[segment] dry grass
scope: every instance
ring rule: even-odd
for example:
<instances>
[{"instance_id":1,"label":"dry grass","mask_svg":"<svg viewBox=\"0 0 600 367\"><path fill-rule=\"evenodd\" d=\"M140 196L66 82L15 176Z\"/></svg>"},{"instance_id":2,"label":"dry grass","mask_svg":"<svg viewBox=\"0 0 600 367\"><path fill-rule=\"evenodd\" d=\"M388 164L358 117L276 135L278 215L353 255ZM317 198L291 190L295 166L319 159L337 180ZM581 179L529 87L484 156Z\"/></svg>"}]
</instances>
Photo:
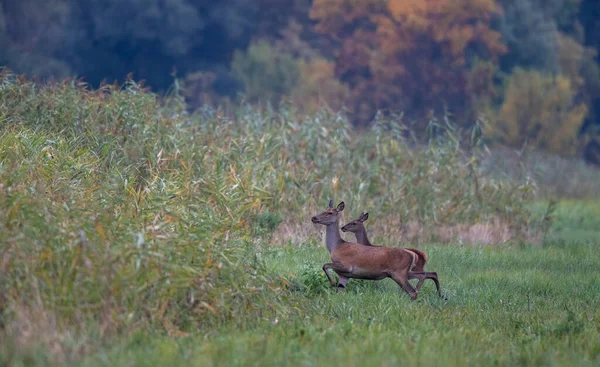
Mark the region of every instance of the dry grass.
<instances>
[{"instance_id":1,"label":"dry grass","mask_svg":"<svg viewBox=\"0 0 600 367\"><path fill-rule=\"evenodd\" d=\"M372 237L375 244L379 242L388 244L415 245L429 243L433 242L446 244L453 243L477 245L496 245L519 240L519 238L515 238L516 231L512 230L509 225L498 220L493 220L489 222L473 223L463 223L449 226L449 225L426 227L420 225L418 221L412 220L407 222L391 221L386 221L368 226L369 233L373 233ZM527 236L527 240L533 243L539 243L539 239L534 238L532 234L531 236ZM517 233L527 233L524 230Z\"/></svg>"},{"instance_id":2,"label":"dry grass","mask_svg":"<svg viewBox=\"0 0 600 367\"><path fill-rule=\"evenodd\" d=\"M109 321L90 324L90 320L83 315L67 322L47 307L42 306L34 308L22 308L13 310L3 331L0 335L0 341L13 355L30 356L36 355L39 350L43 350L46 362L59 364L76 361L92 352L110 336L105 332L115 330L113 322ZM91 333L92 330L100 330L96 333Z\"/></svg>"},{"instance_id":3,"label":"dry grass","mask_svg":"<svg viewBox=\"0 0 600 367\"><path fill-rule=\"evenodd\" d=\"M526 176L531 177L536 183L538 197L553 197L582 199L587 198L596 198L600 189L600 168L586 163L582 160L573 158L569 159L550 154L537 152L531 149L516 150L498 146L491 150L491 154L485 156L481 167L483 172L492 175L501 175L502 178L521 179Z\"/></svg>"}]
</instances>

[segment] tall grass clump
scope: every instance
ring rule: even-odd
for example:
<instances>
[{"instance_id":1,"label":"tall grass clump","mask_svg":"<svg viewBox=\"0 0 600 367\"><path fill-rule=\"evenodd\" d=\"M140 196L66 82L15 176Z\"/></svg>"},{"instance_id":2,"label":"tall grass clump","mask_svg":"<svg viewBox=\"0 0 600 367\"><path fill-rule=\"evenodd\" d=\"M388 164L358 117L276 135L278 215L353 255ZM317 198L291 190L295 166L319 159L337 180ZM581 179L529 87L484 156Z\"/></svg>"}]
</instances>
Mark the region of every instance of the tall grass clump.
<instances>
[{"instance_id":1,"label":"tall grass clump","mask_svg":"<svg viewBox=\"0 0 600 367\"><path fill-rule=\"evenodd\" d=\"M382 238L397 241L421 241L431 239L494 242L530 237L545 221L531 213L526 205L536 186L527 179L504 182L482 173L479 157L483 150L477 129L466 139L449 122L431 122L439 130L425 143L410 139L398 119L379 120L372 131L357 137L344 117L324 108L308 118L299 116L292 106L262 112L246 105L231 119L216 109L205 108L190 115L177 94L161 100L130 79L124 86L108 85L93 91L77 80L42 85L4 71L0 76L0 340L0 357L9 361L15 353L26 354L40 346L47 349L57 361L74 360L118 334L157 330L176 336L233 324L243 329L249 320L264 320L293 309L286 301L285 279L269 272L255 252L258 247L307 239L316 231L306 221L332 197L346 202L351 214L369 210Z\"/></svg>"}]
</instances>

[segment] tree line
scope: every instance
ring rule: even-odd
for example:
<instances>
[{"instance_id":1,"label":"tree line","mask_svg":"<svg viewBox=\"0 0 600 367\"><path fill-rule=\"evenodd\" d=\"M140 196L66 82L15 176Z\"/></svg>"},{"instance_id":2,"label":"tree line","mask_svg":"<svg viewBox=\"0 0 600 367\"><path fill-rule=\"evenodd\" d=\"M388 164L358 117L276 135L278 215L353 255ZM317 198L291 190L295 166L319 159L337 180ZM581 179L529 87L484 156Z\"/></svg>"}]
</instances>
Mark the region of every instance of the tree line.
<instances>
[{"instance_id":1,"label":"tree line","mask_svg":"<svg viewBox=\"0 0 600 367\"><path fill-rule=\"evenodd\" d=\"M600 58L600 2L593 0L272 0L106 0L101 2L90 0L2 0L0 10L0 63L17 72L44 78L82 77L95 88L104 81L123 80L129 72L157 91L164 92L178 79L190 107L242 101L277 104L287 100L307 113L325 103L335 109L345 106L353 122L358 125L369 124L377 113L399 113L418 130L423 130L433 116L448 115L457 123L468 126L478 121L485 121L487 136L503 144L520 147L526 144L566 156L579 155L600 162Z\"/></svg>"}]
</instances>

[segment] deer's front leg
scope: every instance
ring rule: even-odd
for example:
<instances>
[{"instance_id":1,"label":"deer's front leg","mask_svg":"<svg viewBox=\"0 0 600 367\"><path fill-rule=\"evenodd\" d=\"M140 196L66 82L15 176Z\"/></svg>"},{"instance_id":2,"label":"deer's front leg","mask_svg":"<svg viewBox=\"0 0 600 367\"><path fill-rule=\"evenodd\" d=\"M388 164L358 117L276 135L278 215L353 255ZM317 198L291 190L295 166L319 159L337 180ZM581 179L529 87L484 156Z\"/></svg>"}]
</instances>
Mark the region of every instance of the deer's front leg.
<instances>
[{"instance_id":1,"label":"deer's front leg","mask_svg":"<svg viewBox=\"0 0 600 367\"><path fill-rule=\"evenodd\" d=\"M339 264L335 263L328 263L323 265L323 269L326 275L332 286L337 286L339 290L345 288L346 284L350 278L344 275L341 275L349 273L349 269L347 269L343 266ZM330 276L327 270L332 269L337 273L340 281L336 284Z\"/></svg>"},{"instance_id":2,"label":"deer's front leg","mask_svg":"<svg viewBox=\"0 0 600 367\"><path fill-rule=\"evenodd\" d=\"M342 275L338 273L339 281L337 286L337 290L338 292L345 289L347 283L349 279L349 277Z\"/></svg>"},{"instance_id":3,"label":"deer's front leg","mask_svg":"<svg viewBox=\"0 0 600 367\"><path fill-rule=\"evenodd\" d=\"M325 264L324 264L322 268L326 275L331 285L332 286L336 286L336 284L333 280L329 274L327 270L331 268L335 264L329 263Z\"/></svg>"}]
</instances>

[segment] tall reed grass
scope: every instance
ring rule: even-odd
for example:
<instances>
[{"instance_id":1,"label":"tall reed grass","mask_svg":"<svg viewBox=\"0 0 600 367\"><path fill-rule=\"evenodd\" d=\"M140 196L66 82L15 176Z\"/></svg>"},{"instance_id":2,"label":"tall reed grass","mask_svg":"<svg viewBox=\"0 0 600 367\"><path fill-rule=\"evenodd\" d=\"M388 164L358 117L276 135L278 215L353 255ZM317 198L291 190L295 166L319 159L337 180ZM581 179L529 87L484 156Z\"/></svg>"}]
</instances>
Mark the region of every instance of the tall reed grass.
<instances>
[{"instance_id":1,"label":"tall reed grass","mask_svg":"<svg viewBox=\"0 0 600 367\"><path fill-rule=\"evenodd\" d=\"M170 336L237 322L242 326L253 317L291 312L294 308L285 302L286 280L268 271L254 253L256 247L308 240L314 233L306 219L333 197L346 202L350 215L368 210L382 238L399 242L439 239L463 226L494 225L507 229L510 240L533 238L543 229L548 215L532 212L527 204L537 188L529 177L504 181L482 172L480 156L485 153L478 130L458 132L448 121L432 122L437 131L425 145L412 139L399 120L378 120L372 131L357 135L342 115L323 108L313 116L299 116L290 105L261 111L248 106L239 109L233 119L211 107L191 114L176 93L162 100L131 79L124 86L106 85L95 91L75 79L43 85L3 71L0 80L0 343L16 347L3 350L6 356L21 348L42 344L62 360L74 359L114 336L141 330L165 330Z\"/></svg>"}]
</instances>

